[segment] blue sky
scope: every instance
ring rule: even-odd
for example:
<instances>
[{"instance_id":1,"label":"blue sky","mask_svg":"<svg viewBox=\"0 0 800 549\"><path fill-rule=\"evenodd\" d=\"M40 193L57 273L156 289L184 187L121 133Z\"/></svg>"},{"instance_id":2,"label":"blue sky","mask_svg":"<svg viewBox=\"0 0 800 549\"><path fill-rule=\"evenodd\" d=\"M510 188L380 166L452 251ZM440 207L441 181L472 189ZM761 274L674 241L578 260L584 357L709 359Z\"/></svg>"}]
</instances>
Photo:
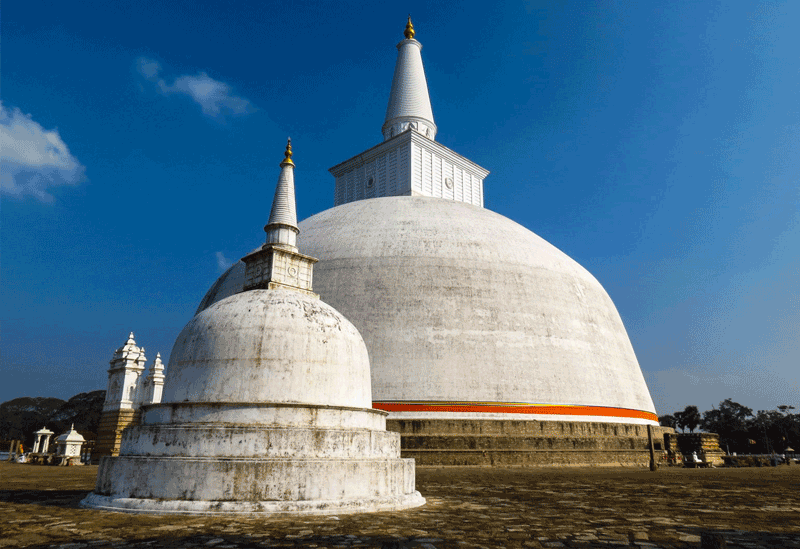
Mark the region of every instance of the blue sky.
<instances>
[{"instance_id":1,"label":"blue sky","mask_svg":"<svg viewBox=\"0 0 800 549\"><path fill-rule=\"evenodd\" d=\"M440 142L491 171L485 183L485 206L526 226L570 255L597 277L619 308L660 415L695 403L702 411L729 397L757 410L800 404L800 46L799 2L505 2L489 6L484 2L86 2L76 3L8 3L2 17L2 132L1 401L21 396L68 396L105 387L108 361L132 329L151 360L159 351L166 363L173 341L221 270L261 242L286 138L292 136L300 219L333 206L333 179L326 169L380 142L398 42L410 11L420 40Z\"/></svg>"}]
</instances>

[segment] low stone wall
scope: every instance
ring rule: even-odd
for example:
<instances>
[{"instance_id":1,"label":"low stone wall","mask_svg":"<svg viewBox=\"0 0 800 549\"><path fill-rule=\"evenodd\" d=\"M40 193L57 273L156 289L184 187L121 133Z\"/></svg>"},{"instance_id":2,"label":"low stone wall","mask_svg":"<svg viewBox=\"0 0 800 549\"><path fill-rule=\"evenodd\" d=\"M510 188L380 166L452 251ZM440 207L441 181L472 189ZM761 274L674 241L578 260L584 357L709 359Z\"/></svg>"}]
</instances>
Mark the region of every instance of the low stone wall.
<instances>
[{"instance_id":1,"label":"low stone wall","mask_svg":"<svg viewBox=\"0 0 800 549\"><path fill-rule=\"evenodd\" d=\"M387 420L387 429L401 433L401 456L415 458L417 466L518 466L525 467L548 466L648 466L650 458L647 426L631 424L582 422L488 420ZM653 436L657 459L662 455L664 434L673 430L653 425Z\"/></svg>"},{"instance_id":2,"label":"low stone wall","mask_svg":"<svg viewBox=\"0 0 800 549\"><path fill-rule=\"evenodd\" d=\"M694 451L704 464L705 463L715 466L723 466L725 453L721 449L719 445L719 435L714 433L673 433L666 434L665 439L666 448L670 454L676 456L680 454L684 462L688 461Z\"/></svg>"}]
</instances>

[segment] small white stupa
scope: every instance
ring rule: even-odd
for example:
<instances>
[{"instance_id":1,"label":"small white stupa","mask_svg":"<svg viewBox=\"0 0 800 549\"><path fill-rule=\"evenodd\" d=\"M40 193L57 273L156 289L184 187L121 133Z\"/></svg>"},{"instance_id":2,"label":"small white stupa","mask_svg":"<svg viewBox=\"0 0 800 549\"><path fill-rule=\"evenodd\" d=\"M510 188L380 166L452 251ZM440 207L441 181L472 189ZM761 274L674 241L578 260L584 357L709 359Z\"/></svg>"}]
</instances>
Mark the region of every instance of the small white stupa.
<instances>
[{"instance_id":1,"label":"small white stupa","mask_svg":"<svg viewBox=\"0 0 800 549\"><path fill-rule=\"evenodd\" d=\"M85 441L84 437L74 429L74 424L72 424L70 430L57 437L56 442L58 446L56 454L62 458L62 464L73 464L78 465L82 464L80 459L81 455L81 449Z\"/></svg>"},{"instance_id":2,"label":"small white stupa","mask_svg":"<svg viewBox=\"0 0 800 549\"><path fill-rule=\"evenodd\" d=\"M351 323L312 292L312 268L316 259L298 253L292 150L288 143L266 233L266 244L244 257L246 282L243 291L220 301L196 315L179 334L169 361L161 404L142 405L141 424L125 429L118 457L102 457L95 490L81 503L85 507L132 512L224 514L320 514L396 510L422 505L426 501L415 489L414 460L400 458L400 435L385 430L386 412L372 409L369 358L362 337Z\"/></svg>"}]
</instances>

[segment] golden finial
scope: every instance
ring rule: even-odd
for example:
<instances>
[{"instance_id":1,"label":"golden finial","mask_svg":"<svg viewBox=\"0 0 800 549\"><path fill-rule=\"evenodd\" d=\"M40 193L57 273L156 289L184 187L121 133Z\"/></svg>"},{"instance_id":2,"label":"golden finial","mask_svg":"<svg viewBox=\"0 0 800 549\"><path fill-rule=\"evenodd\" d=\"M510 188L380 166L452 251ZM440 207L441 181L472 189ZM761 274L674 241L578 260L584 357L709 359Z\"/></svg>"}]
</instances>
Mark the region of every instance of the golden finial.
<instances>
[{"instance_id":1,"label":"golden finial","mask_svg":"<svg viewBox=\"0 0 800 549\"><path fill-rule=\"evenodd\" d=\"M413 39L415 35L413 24L412 25L410 14L408 17L408 21L404 31L404 35L406 39Z\"/></svg>"},{"instance_id":2,"label":"golden finial","mask_svg":"<svg viewBox=\"0 0 800 549\"><path fill-rule=\"evenodd\" d=\"M287 145L285 151L285 159L280 163L281 167L286 164L294 166L294 164L291 158L293 154L291 144L291 138L288 139Z\"/></svg>"}]
</instances>

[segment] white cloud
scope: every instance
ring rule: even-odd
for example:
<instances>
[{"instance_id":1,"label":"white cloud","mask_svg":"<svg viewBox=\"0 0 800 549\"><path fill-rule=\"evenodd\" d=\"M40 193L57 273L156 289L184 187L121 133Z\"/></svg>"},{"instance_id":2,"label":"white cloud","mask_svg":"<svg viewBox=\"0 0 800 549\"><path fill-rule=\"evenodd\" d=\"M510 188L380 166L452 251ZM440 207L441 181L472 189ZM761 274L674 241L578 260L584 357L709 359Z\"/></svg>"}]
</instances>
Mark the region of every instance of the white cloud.
<instances>
[{"instance_id":1,"label":"white cloud","mask_svg":"<svg viewBox=\"0 0 800 549\"><path fill-rule=\"evenodd\" d=\"M39 124L33 120L31 115L22 113L18 108L6 109L0 101L0 189L3 193L15 196L32 195L45 203L54 200L48 189L61 185L75 185L85 178L85 169L71 153L56 129L46 130Z\"/></svg>"},{"instance_id":2,"label":"white cloud","mask_svg":"<svg viewBox=\"0 0 800 549\"><path fill-rule=\"evenodd\" d=\"M171 85L159 76L162 69L158 62L147 58L139 58L136 63L138 72L148 81L153 83L159 91L167 95L176 93L187 95L200 105L204 114L213 117L219 117L225 114L245 114L255 110L247 99L233 95L231 88L228 84L214 79L202 72L195 76L184 75L176 77Z\"/></svg>"},{"instance_id":3,"label":"white cloud","mask_svg":"<svg viewBox=\"0 0 800 549\"><path fill-rule=\"evenodd\" d=\"M233 262L227 259L221 251L216 251L216 258L218 267L221 272L225 271L233 265Z\"/></svg>"},{"instance_id":4,"label":"white cloud","mask_svg":"<svg viewBox=\"0 0 800 549\"><path fill-rule=\"evenodd\" d=\"M157 61L151 60L144 58L139 58L137 61L137 68L140 73L144 77L149 80L156 78L161 69L160 65Z\"/></svg>"}]
</instances>

